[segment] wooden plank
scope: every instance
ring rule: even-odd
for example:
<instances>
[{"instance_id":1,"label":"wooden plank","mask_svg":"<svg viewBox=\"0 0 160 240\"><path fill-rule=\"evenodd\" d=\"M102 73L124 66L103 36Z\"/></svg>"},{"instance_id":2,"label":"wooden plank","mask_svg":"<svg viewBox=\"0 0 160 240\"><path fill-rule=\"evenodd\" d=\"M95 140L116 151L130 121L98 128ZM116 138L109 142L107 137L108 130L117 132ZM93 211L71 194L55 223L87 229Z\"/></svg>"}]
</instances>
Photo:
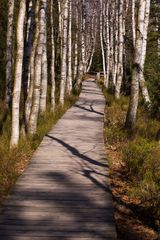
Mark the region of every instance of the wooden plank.
<instances>
[{"instance_id":1,"label":"wooden plank","mask_svg":"<svg viewBox=\"0 0 160 240\"><path fill-rule=\"evenodd\" d=\"M5 202L0 215L0 240L59 240L89 240L93 239L100 240L116 240L116 233L113 215L113 208L112 199L107 182L108 182L108 165L105 158L103 138L103 114L105 102L101 92L93 81L85 81L79 101L71 108L48 134L43 140L39 147L34 154L32 159L26 170L18 180L10 195Z\"/></svg>"}]
</instances>

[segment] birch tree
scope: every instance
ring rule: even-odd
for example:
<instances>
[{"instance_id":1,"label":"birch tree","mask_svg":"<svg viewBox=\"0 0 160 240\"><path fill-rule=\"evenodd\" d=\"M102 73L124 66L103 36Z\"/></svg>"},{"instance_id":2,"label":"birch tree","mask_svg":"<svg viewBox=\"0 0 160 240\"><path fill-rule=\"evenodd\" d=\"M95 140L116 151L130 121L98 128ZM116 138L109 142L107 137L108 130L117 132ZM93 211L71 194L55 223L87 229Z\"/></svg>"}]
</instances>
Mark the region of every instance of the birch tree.
<instances>
[{"instance_id":1,"label":"birch tree","mask_svg":"<svg viewBox=\"0 0 160 240\"><path fill-rule=\"evenodd\" d=\"M43 114L45 113L46 109L47 93L48 76L48 70L47 72L48 68L47 55L47 38L46 23L46 19L45 22L45 32L43 48L42 57L42 67L41 72L42 70L41 79L41 85L40 102L40 113Z\"/></svg>"},{"instance_id":2,"label":"birch tree","mask_svg":"<svg viewBox=\"0 0 160 240\"><path fill-rule=\"evenodd\" d=\"M30 73L29 74L30 78L28 91L27 98L25 104L25 127L27 132L28 130L28 126L30 115L32 103L33 96L34 84L35 62L36 48L38 43L39 31L39 0L36 1L35 16L35 31L33 44L30 56L29 65L29 69Z\"/></svg>"},{"instance_id":3,"label":"birch tree","mask_svg":"<svg viewBox=\"0 0 160 240\"><path fill-rule=\"evenodd\" d=\"M25 41L24 54L24 78L23 82L24 94L24 99L26 100L28 92L30 79L30 68L29 70L30 64L30 57L32 49L33 38L34 24L34 5L33 0L31 0L28 2L27 17L26 35Z\"/></svg>"},{"instance_id":4,"label":"birch tree","mask_svg":"<svg viewBox=\"0 0 160 240\"><path fill-rule=\"evenodd\" d=\"M5 99L6 97L6 102L7 104L11 103L12 85L13 67L13 30L14 12L14 0L8 0L8 16L7 33L6 50L6 94Z\"/></svg>"},{"instance_id":5,"label":"birch tree","mask_svg":"<svg viewBox=\"0 0 160 240\"><path fill-rule=\"evenodd\" d=\"M52 52L51 57L51 111L54 112L55 108L55 88L56 90L55 81L55 51L54 34L54 29L53 25L54 27L53 16L53 0L51 0L51 11L50 16L51 16L50 20L51 24L51 54ZM61 22L61 19L60 20Z\"/></svg>"},{"instance_id":6,"label":"birch tree","mask_svg":"<svg viewBox=\"0 0 160 240\"><path fill-rule=\"evenodd\" d=\"M82 13L81 20L81 53L82 57L83 69L84 73L86 73L86 52L85 37L85 31L86 21L85 17L86 17L85 1L83 0L81 0Z\"/></svg>"},{"instance_id":7,"label":"birch tree","mask_svg":"<svg viewBox=\"0 0 160 240\"><path fill-rule=\"evenodd\" d=\"M75 10L75 18L76 28L75 32L76 31L75 35L75 39L74 52L74 81L77 77L78 71L78 38L79 34L78 33L79 22L78 7L76 3Z\"/></svg>"},{"instance_id":8,"label":"birch tree","mask_svg":"<svg viewBox=\"0 0 160 240\"><path fill-rule=\"evenodd\" d=\"M123 46L124 42L123 31L123 7L124 5L123 0L119 0L119 38L118 55L118 64L117 75L117 79L115 91L115 96L117 99L120 98L120 92L122 83L123 75Z\"/></svg>"},{"instance_id":9,"label":"birch tree","mask_svg":"<svg viewBox=\"0 0 160 240\"><path fill-rule=\"evenodd\" d=\"M62 53L61 70L61 76L60 93L60 102L63 106L64 105L65 91L67 76L67 62L66 64L67 58L67 48L68 26L68 0L64 0L63 11L63 26L62 43L63 41L62 48Z\"/></svg>"},{"instance_id":10,"label":"birch tree","mask_svg":"<svg viewBox=\"0 0 160 240\"><path fill-rule=\"evenodd\" d=\"M28 127L29 134L35 134L37 129L37 124L39 111L40 97L41 80L42 68L42 56L45 39L45 29L46 11L46 0L41 0L40 3L39 23L40 21L39 30L39 34L37 50L35 58L35 62L34 79L34 87L33 100L30 117L29 122L29 129Z\"/></svg>"},{"instance_id":11,"label":"birch tree","mask_svg":"<svg viewBox=\"0 0 160 240\"><path fill-rule=\"evenodd\" d=\"M148 27L149 23L150 7L150 0L146 0L145 13L144 18L143 35L142 51L141 60L141 68L139 82L140 80L140 86L142 91L142 95L144 100L147 105L150 105L151 103L151 101L149 95L148 89L145 81L144 74L144 67L146 55L147 43Z\"/></svg>"},{"instance_id":12,"label":"birch tree","mask_svg":"<svg viewBox=\"0 0 160 240\"><path fill-rule=\"evenodd\" d=\"M144 24L145 16L146 4L150 4L149 3L150 0L141 0L139 1L138 18L137 22L136 39L134 55L133 66L132 74L131 91L130 101L126 119L125 127L128 129L133 131L135 127L136 121L137 112L139 95L139 81L142 69L142 53L144 37Z\"/></svg>"},{"instance_id":13,"label":"birch tree","mask_svg":"<svg viewBox=\"0 0 160 240\"><path fill-rule=\"evenodd\" d=\"M70 96L72 89L72 0L69 0L69 15L68 20L69 18L68 34L68 70L67 85L67 92Z\"/></svg>"},{"instance_id":14,"label":"birch tree","mask_svg":"<svg viewBox=\"0 0 160 240\"><path fill-rule=\"evenodd\" d=\"M106 73L106 68L105 53L104 48L103 33L103 0L100 0L100 38L101 46L102 54L103 66L104 82L105 86L108 87L108 85Z\"/></svg>"},{"instance_id":15,"label":"birch tree","mask_svg":"<svg viewBox=\"0 0 160 240\"><path fill-rule=\"evenodd\" d=\"M12 104L12 120L11 139L10 146L13 147L18 145L19 139L19 132L20 125L19 127L20 111L20 98L21 94L22 74L22 66L23 62L24 46L24 25L26 9L26 2L25 0L21 0L20 3L19 7L19 11L17 23L16 39L17 45L16 59L15 64L14 83L13 95Z\"/></svg>"}]
</instances>

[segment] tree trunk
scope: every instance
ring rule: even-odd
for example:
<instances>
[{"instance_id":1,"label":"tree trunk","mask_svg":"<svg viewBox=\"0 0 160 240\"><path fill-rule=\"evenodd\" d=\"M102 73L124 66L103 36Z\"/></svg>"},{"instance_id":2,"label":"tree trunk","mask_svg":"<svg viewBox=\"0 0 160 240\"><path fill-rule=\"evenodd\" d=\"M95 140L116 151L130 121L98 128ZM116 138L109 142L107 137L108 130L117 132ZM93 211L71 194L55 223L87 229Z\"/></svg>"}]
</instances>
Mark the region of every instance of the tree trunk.
<instances>
[{"instance_id":1,"label":"tree trunk","mask_svg":"<svg viewBox=\"0 0 160 240\"><path fill-rule=\"evenodd\" d=\"M48 70L47 72L48 68L47 55L47 37L46 22L45 25L45 39L43 48L42 59L42 71L41 78L42 76L41 83L41 87L40 104L40 113L43 114L46 112L47 91L48 77Z\"/></svg>"},{"instance_id":2,"label":"tree trunk","mask_svg":"<svg viewBox=\"0 0 160 240\"><path fill-rule=\"evenodd\" d=\"M73 1L69 0L69 20L68 35L68 70L67 85L67 92L70 96L72 89L72 2Z\"/></svg>"},{"instance_id":3,"label":"tree trunk","mask_svg":"<svg viewBox=\"0 0 160 240\"><path fill-rule=\"evenodd\" d=\"M55 110L55 87L56 89L55 82L55 50L54 35L53 22L54 24L53 19L53 0L51 0L51 20L50 18L51 24L51 46L52 50L51 63L51 84L52 82L51 91L51 111L54 112Z\"/></svg>"},{"instance_id":4,"label":"tree trunk","mask_svg":"<svg viewBox=\"0 0 160 240\"><path fill-rule=\"evenodd\" d=\"M120 98L120 94L121 88L123 77L123 46L124 42L123 27L123 0L119 0L119 38L118 55L118 64L117 77L117 81L115 91L115 96L118 100Z\"/></svg>"},{"instance_id":5,"label":"tree trunk","mask_svg":"<svg viewBox=\"0 0 160 240\"><path fill-rule=\"evenodd\" d=\"M32 49L33 34L34 28L34 9L33 0L31 0L29 1L28 10L27 23L25 44L24 57L24 80L23 84L24 92L24 102L27 98L28 91L29 89L30 75L30 71L29 67L30 63L30 57Z\"/></svg>"},{"instance_id":6,"label":"tree trunk","mask_svg":"<svg viewBox=\"0 0 160 240\"><path fill-rule=\"evenodd\" d=\"M118 23L119 19L118 18L118 3L116 0L116 9L115 24L115 33L114 48L114 67L113 72L114 70L113 79L113 85L115 89L117 77L118 63Z\"/></svg>"},{"instance_id":7,"label":"tree trunk","mask_svg":"<svg viewBox=\"0 0 160 240\"><path fill-rule=\"evenodd\" d=\"M63 34L62 39L63 43L62 48L62 53L61 70L61 77L60 94L60 101L61 105L64 105L65 89L66 85L67 71L67 62L66 64L67 58L67 41L68 25L68 0L66 0L64 1L63 12Z\"/></svg>"},{"instance_id":8,"label":"tree trunk","mask_svg":"<svg viewBox=\"0 0 160 240\"><path fill-rule=\"evenodd\" d=\"M7 105L9 105L11 102L12 89L12 85L13 67L13 60L12 62L13 56L13 27L14 9L14 0L8 0L8 16L7 33L6 50L6 97L5 95Z\"/></svg>"},{"instance_id":9,"label":"tree trunk","mask_svg":"<svg viewBox=\"0 0 160 240\"><path fill-rule=\"evenodd\" d=\"M132 73L131 92L130 101L125 124L126 129L133 131L135 127L136 121L137 112L139 95L139 81L140 73L142 70L141 65L142 53L143 37L144 39L143 33L144 27L144 23L145 11L146 1L142 0L140 0L138 14L138 18L136 36L136 41L134 54L133 67Z\"/></svg>"},{"instance_id":10,"label":"tree trunk","mask_svg":"<svg viewBox=\"0 0 160 240\"><path fill-rule=\"evenodd\" d=\"M78 71L78 23L79 25L78 20L78 7L76 4L76 11L75 9L76 13L76 17L75 15L76 19L76 29L75 42L74 57L75 57L74 62L74 81L77 77Z\"/></svg>"},{"instance_id":11,"label":"tree trunk","mask_svg":"<svg viewBox=\"0 0 160 240\"><path fill-rule=\"evenodd\" d=\"M21 0L20 2L18 18L17 23L17 34L16 32L17 47L16 60L15 65L14 84L13 94L12 105L12 120L11 139L10 146L13 147L18 145L19 139L19 129L20 109L20 98L21 94L22 74L22 66L23 62L24 46L24 24L26 9L26 2L25 0Z\"/></svg>"},{"instance_id":12,"label":"tree trunk","mask_svg":"<svg viewBox=\"0 0 160 240\"><path fill-rule=\"evenodd\" d=\"M106 19L106 62L107 66L106 75L106 82L104 83L107 89L109 85L110 68L110 41L109 26L109 3L107 0L106 7L106 17L105 15Z\"/></svg>"},{"instance_id":13,"label":"tree trunk","mask_svg":"<svg viewBox=\"0 0 160 240\"><path fill-rule=\"evenodd\" d=\"M30 116L29 125L29 130L28 128L29 134L35 134L37 129L37 125L39 109L40 97L41 78L42 70L42 56L45 38L45 29L46 11L46 0L41 0L40 3L40 15L39 13L40 19L40 26L38 43L37 50L35 58L35 64L34 87L34 91L33 102Z\"/></svg>"},{"instance_id":14,"label":"tree trunk","mask_svg":"<svg viewBox=\"0 0 160 240\"><path fill-rule=\"evenodd\" d=\"M108 87L106 72L106 68L105 55L104 49L103 34L103 2L104 1L100 0L100 34L101 48L102 54L103 66L104 82L105 86Z\"/></svg>"},{"instance_id":15,"label":"tree trunk","mask_svg":"<svg viewBox=\"0 0 160 240\"><path fill-rule=\"evenodd\" d=\"M84 73L86 73L86 66L87 68L86 63L86 51L85 36L85 27L86 21L85 16L86 18L85 14L85 10L86 12L85 7L85 1L83 0L81 0L82 4L82 12L81 27L81 53L82 57L83 69Z\"/></svg>"},{"instance_id":16,"label":"tree trunk","mask_svg":"<svg viewBox=\"0 0 160 240\"><path fill-rule=\"evenodd\" d=\"M150 7L150 0L146 0L146 4L145 15L143 31L143 39L142 50L141 63L140 80L139 78L140 84L140 86L142 93L143 98L145 102L145 104L150 105L151 103L151 102L148 90L144 77L144 66L146 57L147 41L148 27L149 23Z\"/></svg>"},{"instance_id":17,"label":"tree trunk","mask_svg":"<svg viewBox=\"0 0 160 240\"><path fill-rule=\"evenodd\" d=\"M34 76L35 60L36 48L38 43L39 31L39 0L36 1L35 18L35 24L36 26L34 38L32 49L30 57L29 65L30 77L28 93L27 98L25 104L25 123L26 131L28 131L28 124L31 110L33 94L34 86Z\"/></svg>"},{"instance_id":18,"label":"tree trunk","mask_svg":"<svg viewBox=\"0 0 160 240\"><path fill-rule=\"evenodd\" d=\"M137 0L132 0L132 29L133 41L133 45L135 48L136 36L136 27L135 12L135 1Z\"/></svg>"}]
</instances>

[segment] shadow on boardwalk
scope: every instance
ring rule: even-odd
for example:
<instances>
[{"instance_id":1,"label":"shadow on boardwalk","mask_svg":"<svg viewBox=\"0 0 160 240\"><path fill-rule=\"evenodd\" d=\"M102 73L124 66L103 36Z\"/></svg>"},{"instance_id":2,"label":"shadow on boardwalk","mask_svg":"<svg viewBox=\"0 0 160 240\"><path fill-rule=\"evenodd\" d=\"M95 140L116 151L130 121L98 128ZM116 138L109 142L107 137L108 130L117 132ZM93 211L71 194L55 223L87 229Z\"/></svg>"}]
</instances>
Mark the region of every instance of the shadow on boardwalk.
<instances>
[{"instance_id":1,"label":"shadow on boardwalk","mask_svg":"<svg viewBox=\"0 0 160 240\"><path fill-rule=\"evenodd\" d=\"M103 140L103 118L104 100L101 92L93 81L85 81L79 100L74 107L70 109L51 131L47 134L33 157L31 163L20 178L5 204L0 217L0 240L71 240L89 240L93 239L100 240L116 240L116 232L113 217L113 213L112 198L107 184L108 170L108 166L104 157Z\"/></svg>"}]
</instances>

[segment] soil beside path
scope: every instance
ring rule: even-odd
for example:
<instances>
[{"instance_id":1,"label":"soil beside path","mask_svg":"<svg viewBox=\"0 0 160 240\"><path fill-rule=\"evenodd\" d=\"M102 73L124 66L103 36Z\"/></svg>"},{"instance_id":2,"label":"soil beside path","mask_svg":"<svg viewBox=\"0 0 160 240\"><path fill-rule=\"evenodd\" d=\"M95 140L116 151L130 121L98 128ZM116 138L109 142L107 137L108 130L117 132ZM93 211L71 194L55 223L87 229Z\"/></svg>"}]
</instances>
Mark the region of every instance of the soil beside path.
<instances>
[{"instance_id":1,"label":"soil beside path","mask_svg":"<svg viewBox=\"0 0 160 240\"><path fill-rule=\"evenodd\" d=\"M102 93L93 79L87 79L83 84L82 91L78 102L70 109L66 113L46 136L33 156L31 162L17 182L11 194L8 198L4 205L3 210L0 215L0 239L7 240L48 240L52 239L75 240L83 239L89 240L94 239L98 240L102 239L111 240L116 240L116 233L113 215L113 203L107 182L108 182L108 166L106 161L104 145L103 130L103 120L105 101Z\"/></svg>"}]
</instances>

